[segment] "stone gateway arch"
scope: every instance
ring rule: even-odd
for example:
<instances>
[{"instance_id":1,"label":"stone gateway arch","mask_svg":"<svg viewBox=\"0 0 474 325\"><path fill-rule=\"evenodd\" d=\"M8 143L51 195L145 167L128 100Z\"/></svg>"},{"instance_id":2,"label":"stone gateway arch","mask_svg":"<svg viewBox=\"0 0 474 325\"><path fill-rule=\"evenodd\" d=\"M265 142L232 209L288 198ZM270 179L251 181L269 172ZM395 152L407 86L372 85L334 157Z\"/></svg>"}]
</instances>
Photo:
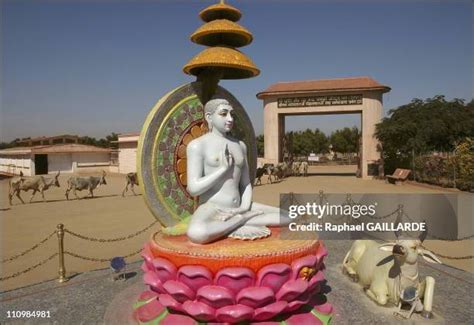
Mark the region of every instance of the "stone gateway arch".
<instances>
[{"instance_id":1,"label":"stone gateway arch","mask_svg":"<svg viewBox=\"0 0 474 325\"><path fill-rule=\"evenodd\" d=\"M377 149L378 140L374 137L375 126L383 117L383 94L388 92L392 89L368 77L359 77L355 78L348 78L325 80L286 82L280 82L272 85L263 91L257 94L257 98L263 100L264 110L264 148L265 162L276 163L283 161L282 148L282 140L285 134L285 117L289 115L314 115L337 114L348 114L359 113L361 117L362 144L360 152L360 167L361 177L367 179L373 176L380 158L380 153Z\"/></svg>"}]
</instances>

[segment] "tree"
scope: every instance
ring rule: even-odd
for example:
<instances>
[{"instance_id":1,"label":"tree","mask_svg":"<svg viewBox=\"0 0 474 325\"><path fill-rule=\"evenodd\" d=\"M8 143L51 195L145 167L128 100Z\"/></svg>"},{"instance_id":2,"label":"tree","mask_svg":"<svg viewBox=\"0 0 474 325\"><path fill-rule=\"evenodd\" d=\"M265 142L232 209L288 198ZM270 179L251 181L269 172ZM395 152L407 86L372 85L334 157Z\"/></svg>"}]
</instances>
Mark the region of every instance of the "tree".
<instances>
[{"instance_id":1,"label":"tree","mask_svg":"<svg viewBox=\"0 0 474 325\"><path fill-rule=\"evenodd\" d=\"M332 148L335 152L346 153L359 153L359 139L361 134L357 127L353 126L355 127L350 128L346 127L341 130L337 130L333 132L330 137L330 141Z\"/></svg>"},{"instance_id":2,"label":"tree","mask_svg":"<svg viewBox=\"0 0 474 325\"><path fill-rule=\"evenodd\" d=\"M318 129L313 130L309 129L305 129L307 130L287 133L288 134L292 134L293 142L293 155L298 156L307 156L311 153L323 153L328 152L329 148L329 144L328 140L326 136L323 132Z\"/></svg>"},{"instance_id":3,"label":"tree","mask_svg":"<svg viewBox=\"0 0 474 325\"><path fill-rule=\"evenodd\" d=\"M87 145L90 145L97 146L97 139L92 137L86 136L84 136L79 138L79 143Z\"/></svg>"},{"instance_id":4,"label":"tree","mask_svg":"<svg viewBox=\"0 0 474 325\"><path fill-rule=\"evenodd\" d=\"M466 105L462 99L455 99L446 101L444 96L439 95L434 97L423 100L414 98L410 103L389 111L389 116L383 119L381 123L377 124L375 135L382 144L386 173L392 173L396 167L414 168L413 164L416 155L426 154L434 151L449 152L453 151L457 143L465 138L474 136L474 106L473 101Z\"/></svg>"},{"instance_id":5,"label":"tree","mask_svg":"<svg viewBox=\"0 0 474 325\"><path fill-rule=\"evenodd\" d=\"M82 144L97 146L107 148L117 148L117 144L111 142L119 140L118 139L118 134L113 132L112 133L108 135L104 138L102 138L98 140L95 138L87 136L84 136L79 139L79 142Z\"/></svg>"},{"instance_id":6,"label":"tree","mask_svg":"<svg viewBox=\"0 0 474 325\"><path fill-rule=\"evenodd\" d=\"M0 149L5 149L14 147L18 146L18 142L21 140L18 138L17 138L10 142L0 142Z\"/></svg>"},{"instance_id":7,"label":"tree","mask_svg":"<svg viewBox=\"0 0 474 325\"><path fill-rule=\"evenodd\" d=\"M264 155L264 137L263 135L259 135L256 137L257 155L259 157L263 157Z\"/></svg>"}]
</instances>

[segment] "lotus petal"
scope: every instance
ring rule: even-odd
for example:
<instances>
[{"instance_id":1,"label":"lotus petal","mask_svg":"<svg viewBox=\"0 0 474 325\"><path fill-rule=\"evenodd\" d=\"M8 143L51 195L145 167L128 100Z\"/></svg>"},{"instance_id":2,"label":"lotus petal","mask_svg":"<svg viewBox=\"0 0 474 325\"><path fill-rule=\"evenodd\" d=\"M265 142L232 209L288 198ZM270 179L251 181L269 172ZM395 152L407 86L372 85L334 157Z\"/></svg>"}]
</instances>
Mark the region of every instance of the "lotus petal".
<instances>
[{"instance_id":1,"label":"lotus petal","mask_svg":"<svg viewBox=\"0 0 474 325\"><path fill-rule=\"evenodd\" d=\"M306 302L305 301L301 301L297 300L295 301L289 302L287 306L284 311L286 314L286 312L290 312L295 311L302 307L302 306L306 304Z\"/></svg>"},{"instance_id":2,"label":"lotus petal","mask_svg":"<svg viewBox=\"0 0 474 325\"><path fill-rule=\"evenodd\" d=\"M328 304L327 299L325 295L321 294L316 294L318 295L313 295L310 300L309 305L313 306L318 312L325 314L331 314L333 310L333 306L329 303Z\"/></svg>"},{"instance_id":3,"label":"lotus petal","mask_svg":"<svg viewBox=\"0 0 474 325\"><path fill-rule=\"evenodd\" d=\"M161 313L165 311L165 307L156 299L153 300L141 306L136 309L135 314L139 321L142 322L148 322L154 319L160 315Z\"/></svg>"},{"instance_id":4,"label":"lotus petal","mask_svg":"<svg viewBox=\"0 0 474 325\"><path fill-rule=\"evenodd\" d=\"M260 321L267 320L281 313L286 307L288 303L285 301L278 301L276 302L268 305L257 309L255 311L253 320Z\"/></svg>"},{"instance_id":5,"label":"lotus petal","mask_svg":"<svg viewBox=\"0 0 474 325\"><path fill-rule=\"evenodd\" d=\"M149 271L153 271L153 268L149 268L145 260L141 265L141 270L145 273Z\"/></svg>"},{"instance_id":6,"label":"lotus petal","mask_svg":"<svg viewBox=\"0 0 474 325\"><path fill-rule=\"evenodd\" d=\"M162 282L163 283L164 283L169 280L174 280L176 276L177 269L175 265L167 260L162 258L155 258L152 262L154 268L156 273Z\"/></svg>"},{"instance_id":7,"label":"lotus petal","mask_svg":"<svg viewBox=\"0 0 474 325\"><path fill-rule=\"evenodd\" d=\"M232 291L224 287L209 285L200 288L197 293L197 300L206 304L216 309L226 306L234 304L234 295Z\"/></svg>"},{"instance_id":8,"label":"lotus petal","mask_svg":"<svg viewBox=\"0 0 474 325\"><path fill-rule=\"evenodd\" d=\"M268 265L260 269L258 273L257 282L257 286L262 286L271 288L275 293L281 288L283 284L289 280L291 276L291 269L289 265L281 263L277 264Z\"/></svg>"},{"instance_id":9,"label":"lotus petal","mask_svg":"<svg viewBox=\"0 0 474 325\"><path fill-rule=\"evenodd\" d=\"M165 290L161 281L156 274L151 272L146 272L143 278L144 283L150 286L152 290L158 293L165 293Z\"/></svg>"},{"instance_id":10,"label":"lotus petal","mask_svg":"<svg viewBox=\"0 0 474 325\"><path fill-rule=\"evenodd\" d=\"M163 286L167 293L168 293L176 300L181 303L182 303L187 300L193 300L195 297L195 292L188 287L188 286L183 283L174 280L170 280L163 284Z\"/></svg>"},{"instance_id":11,"label":"lotus petal","mask_svg":"<svg viewBox=\"0 0 474 325\"><path fill-rule=\"evenodd\" d=\"M321 282L325 280L325 279L324 275L322 271L318 271L310 280L308 286L309 286L308 290L312 292L316 292L320 290L319 288L321 284Z\"/></svg>"},{"instance_id":12,"label":"lotus petal","mask_svg":"<svg viewBox=\"0 0 474 325\"><path fill-rule=\"evenodd\" d=\"M333 306L329 303L325 302L327 303L325 303L321 305L315 306L315 309L319 310L317 311L323 314L331 314L333 311Z\"/></svg>"},{"instance_id":13,"label":"lotus petal","mask_svg":"<svg viewBox=\"0 0 474 325\"><path fill-rule=\"evenodd\" d=\"M183 312L183 309L181 304L177 301L170 295L166 294L160 294L158 299L161 304L166 307L174 310L177 311Z\"/></svg>"},{"instance_id":14,"label":"lotus petal","mask_svg":"<svg viewBox=\"0 0 474 325\"><path fill-rule=\"evenodd\" d=\"M239 304L235 305L223 307L217 310L216 315L217 321L221 322L230 323L234 323L251 320L253 318L254 310L253 308L243 305Z\"/></svg>"},{"instance_id":15,"label":"lotus petal","mask_svg":"<svg viewBox=\"0 0 474 325\"><path fill-rule=\"evenodd\" d=\"M205 322L213 320L215 317L215 309L204 303L197 301L185 301L182 306L185 312L187 313L196 319Z\"/></svg>"},{"instance_id":16,"label":"lotus petal","mask_svg":"<svg viewBox=\"0 0 474 325\"><path fill-rule=\"evenodd\" d=\"M184 283L189 287L196 292L200 288L206 285L210 285L212 282L212 274L206 267L202 266L192 265L187 265L189 266L184 266L179 269L177 275L177 280Z\"/></svg>"},{"instance_id":17,"label":"lotus petal","mask_svg":"<svg viewBox=\"0 0 474 325\"><path fill-rule=\"evenodd\" d=\"M307 291L306 291L300 295L294 300L290 302L288 302L288 304L284 311L285 312L290 312L294 311L298 309L304 305L308 304L312 295Z\"/></svg>"},{"instance_id":18,"label":"lotus petal","mask_svg":"<svg viewBox=\"0 0 474 325\"><path fill-rule=\"evenodd\" d=\"M176 324L183 325L196 325L196 321L192 318L186 315L179 314L175 314L169 313L166 317L161 320L160 319L159 325L178 325Z\"/></svg>"},{"instance_id":19,"label":"lotus petal","mask_svg":"<svg viewBox=\"0 0 474 325\"><path fill-rule=\"evenodd\" d=\"M140 301L146 301L151 299L152 298L157 298L157 293L152 291L147 290L142 292L137 300Z\"/></svg>"},{"instance_id":20,"label":"lotus petal","mask_svg":"<svg viewBox=\"0 0 474 325\"><path fill-rule=\"evenodd\" d=\"M300 277L300 272L302 268L306 267L314 270L317 262L317 257L314 255L308 255L295 260L292 264L292 279L294 280Z\"/></svg>"},{"instance_id":21,"label":"lotus petal","mask_svg":"<svg viewBox=\"0 0 474 325\"><path fill-rule=\"evenodd\" d=\"M275 297L272 289L265 287L248 287L250 288L245 288L241 290L237 296L237 303L245 305L255 309L255 308L259 308L272 303L275 302Z\"/></svg>"},{"instance_id":22,"label":"lotus petal","mask_svg":"<svg viewBox=\"0 0 474 325\"><path fill-rule=\"evenodd\" d=\"M221 270L216 274L215 279L215 284L221 286L228 288L236 294L241 290L245 288L249 287L253 285L255 281L255 276L254 272L250 269L241 267L229 267Z\"/></svg>"},{"instance_id":23,"label":"lotus petal","mask_svg":"<svg viewBox=\"0 0 474 325\"><path fill-rule=\"evenodd\" d=\"M144 246L143 250L141 251L141 255L143 258L148 268L149 269L153 269L153 265L152 262L154 258L150 248L150 246L147 242Z\"/></svg>"},{"instance_id":24,"label":"lotus petal","mask_svg":"<svg viewBox=\"0 0 474 325\"><path fill-rule=\"evenodd\" d=\"M285 320L285 324L290 325L304 325L308 324L315 325L322 325L324 324L317 316L310 312L305 312L307 313L297 313L292 315L287 319Z\"/></svg>"},{"instance_id":25,"label":"lotus petal","mask_svg":"<svg viewBox=\"0 0 474 325\"><path fill-rule=\"evenodd\" d=\"M284 284L281 288L276 295L276 299L279 300L284 300L288 302L292 302L293 301L299 296L303 294L308 288L308 283L306 280L302 279L298 279L296 280L291 280Z\"/></svg>"}]
</instances>

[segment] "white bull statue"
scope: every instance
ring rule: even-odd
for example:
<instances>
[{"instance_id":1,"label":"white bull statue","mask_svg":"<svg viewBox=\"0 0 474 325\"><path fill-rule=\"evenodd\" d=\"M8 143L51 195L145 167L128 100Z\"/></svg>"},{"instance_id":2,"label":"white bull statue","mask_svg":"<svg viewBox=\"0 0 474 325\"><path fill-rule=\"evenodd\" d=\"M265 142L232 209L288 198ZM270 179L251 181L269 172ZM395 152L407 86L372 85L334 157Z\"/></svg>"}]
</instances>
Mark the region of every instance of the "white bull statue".
<instances>
[{"instance_id":1,"label":"white bull statue","mask_svg":"<svg viewBox=\"0 0 474 325\"><path fill-rule=\"evenodd\" d=\"M343 260L343 272L349 275L355 282L359 282L364 288L367 295L373 300L380 305L391 303L398 305L399 309L395 314L399 314L406 318L410 317L414 310L421 312L423 317L430 318L432 314L432 305L435 281L432 277L428 276L420 281L417 258L421 255L428 262L441 264L440 260L431 252L422 247L422 243L428 233L425 231L416 239L399 238L398 233L396 242L382 244L372 240L356 240ZM402 302L409 303L412 307L407 315L402 315L400 311Z\"/></svg>"}]
</instances>

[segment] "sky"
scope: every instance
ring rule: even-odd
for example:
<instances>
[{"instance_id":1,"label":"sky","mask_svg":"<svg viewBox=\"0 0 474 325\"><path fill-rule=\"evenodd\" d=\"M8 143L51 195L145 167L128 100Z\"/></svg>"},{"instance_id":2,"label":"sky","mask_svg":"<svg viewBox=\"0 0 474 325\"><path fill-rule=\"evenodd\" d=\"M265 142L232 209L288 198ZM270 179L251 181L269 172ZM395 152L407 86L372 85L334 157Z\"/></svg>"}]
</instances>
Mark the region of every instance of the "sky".
<instances>
[{"instance_id":1,"label":"sky","mask_svg":"<svg viewBox=\"0 0 474 325\"><path fill-rule=\"evenodd\" d=\"M155 0L5 0L1 2L1 80L0 141L10 141L16 138L72 134L102 137L111 133L139 132L148 113L161 96L180 85L194 81L194 77L182 73L182 66L205 47L190 42L189 37L203 22L197 17L200 10L219 1ZM253 122L256 134L263 133L263 103L254 96L275 82L368 76L392 88L391 92L384 95L384 112L410 102L414 98L427 98L442 94L449 99L460 98L470 101L473 96L473 7L471 0L367 1L240 0L227 1L242 11L243 15L239 23L253 33L254 42L240 50L250 57L262 72L257 78L222 81L221 85L234 94L245 107ZM356 115L320 116L287 118L286 130L318 128L327 133L342 127L360 126L360 118Z\"/></svg>"}]
</instances>

